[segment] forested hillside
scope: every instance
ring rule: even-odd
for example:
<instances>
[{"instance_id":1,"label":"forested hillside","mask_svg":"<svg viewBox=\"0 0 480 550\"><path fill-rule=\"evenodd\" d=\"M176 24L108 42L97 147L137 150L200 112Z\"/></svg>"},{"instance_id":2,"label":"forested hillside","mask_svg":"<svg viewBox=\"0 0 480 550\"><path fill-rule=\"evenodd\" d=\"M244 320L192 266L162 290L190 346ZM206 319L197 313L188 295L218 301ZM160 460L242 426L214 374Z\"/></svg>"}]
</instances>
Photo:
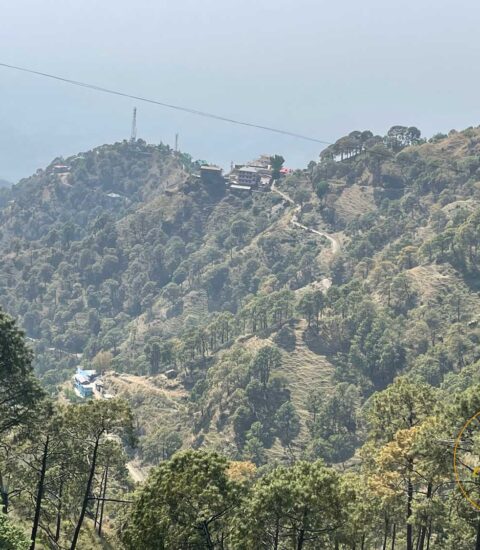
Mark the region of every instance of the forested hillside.
<instances>
[{"instance_id":1,"label":"forested hillside","mask_svg":"<svg viewBox=\"0 0 480 550\"><path fill-rule=\"evenodd\" d=\"M385 137L357 131L342 138L321 153L319 161L276 180L270 190L238 193L199 178L200 163L165 146L148 145L141 140L105 146L53 163L10 189L0 189L0 305L19 322L34 352L34 371L45 391L64 408L52 421L52 430L88 430L83 426L73 428L71 379L77 365L104 371L107 390L124 401L112 401L123 421L116 428L135 433L135 448L128 448L128 461L119 450L114 495L127 495L131 487L121 463L142 476L158 462L132 507L110 507L107 535L131 548L182 548L387 548L414 548L470 549L480 531L477 517L453 483L452 442L462 425L479 409L480 357L480 129L474 128L422 140L418 129L394 126ZM80 511L89 464L80 463L81 492L69 485L68 496ZM103 462L90 481L101 494L108 465ZM201 512L182 508L182 496L191 491ZM41 520L53 530L55 512L52 507ZM149 518L153 506L163 520L154 526ZM20 515L29 507L21 498ZM73 532L74 520L62 536ZM211 483L212 494L201 493Z\"/></svg>"}]
</instances>

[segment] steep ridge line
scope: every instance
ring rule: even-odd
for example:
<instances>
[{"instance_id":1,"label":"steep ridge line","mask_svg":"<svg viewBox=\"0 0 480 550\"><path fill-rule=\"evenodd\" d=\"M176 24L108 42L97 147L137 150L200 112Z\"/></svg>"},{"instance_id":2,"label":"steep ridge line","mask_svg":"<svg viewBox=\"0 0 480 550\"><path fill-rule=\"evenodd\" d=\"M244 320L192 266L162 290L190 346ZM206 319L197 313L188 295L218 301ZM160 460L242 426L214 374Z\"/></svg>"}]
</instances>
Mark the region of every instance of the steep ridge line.
<instances>
[{"instance_id":1,"label":"steep ridge line","mask_svg":"<svg viewBox=\"0 0 480 550\"><path fill-rule=\"evenodd\" d=\"M298 205L290 196L283 192L279 190L275 187L276 181L275 179L272 184L271 190L279 195L286 201L294 206L293 214L290 222L293 226L298 227L304 230L318 235L328 239L331 245L332 254L336 254L341 251L341 246L338 240L333 236L325 232L319 231L315 229L306 226L298 222L298 214L301 210L301 205Z\"/></svg>"}]
</instances>

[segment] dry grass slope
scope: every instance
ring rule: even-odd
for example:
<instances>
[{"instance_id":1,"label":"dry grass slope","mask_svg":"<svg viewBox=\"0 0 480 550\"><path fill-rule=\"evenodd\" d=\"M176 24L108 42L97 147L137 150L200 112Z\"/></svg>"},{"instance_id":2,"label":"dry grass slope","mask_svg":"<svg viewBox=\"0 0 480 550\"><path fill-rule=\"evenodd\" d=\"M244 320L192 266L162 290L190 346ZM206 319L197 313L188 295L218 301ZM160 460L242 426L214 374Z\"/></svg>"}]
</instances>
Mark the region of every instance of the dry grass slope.
<instances>
[{"instance_id":1,"label":"dry grass slope","mask_svg":"<svg viewBox=\"0 0 480 550\"><path fill-rule=\"evenodd\" d=\"M345 188L335 203L335 209L340 219L347 223L360 216L369 212L376 210L376 208L373 196L373 189L374 188L355 184Z\"/></svg>"},{"instance_id":2,"label":"dry grass slope","mask_svg":"<svg viewBox=\"0 0 480 550\"><path fill-rule=\"evenodd\" d=\"M305 443L309 436L306 426L306 421L308 417L308 398L311 388L320 388L326 393L330 392L334 384L333 379L333 367L326 357L315 353L306 346L303 339L303 334L306 328L306 321L298 321L294 329L296 340L295 350L291 352L282 351L282 366L279 372L287 379L292 401L301 419L301 432L297 442ZM266 345L273 345L273 338L263 339L252 337L243 344L248 348L255 351Z\"/></svg>"}]
</instances>

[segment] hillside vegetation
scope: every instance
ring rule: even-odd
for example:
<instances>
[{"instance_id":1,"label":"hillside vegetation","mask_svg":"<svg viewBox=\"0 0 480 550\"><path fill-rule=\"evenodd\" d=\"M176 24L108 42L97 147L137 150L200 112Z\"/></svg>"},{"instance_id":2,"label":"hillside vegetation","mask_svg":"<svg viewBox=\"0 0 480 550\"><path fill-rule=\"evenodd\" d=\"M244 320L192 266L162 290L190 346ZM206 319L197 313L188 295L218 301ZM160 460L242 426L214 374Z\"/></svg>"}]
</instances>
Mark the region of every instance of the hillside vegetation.
<instances>
[{"instance_id":1,"label":"hillside vegetation","mask_svg":"<svg viewBox=\"0 0 480 550\"><path fill-rule=\"evenodd\" d=\"M469 548L477 527L465 511L448 520L465 531L461 538L452 540L452 526L434 527L432 507L439 506L446 517L457 504L457 495L447 491L449 449L427 457L424 446L429 437L454 438L460 419L454 419L455 411L467 416L477 412L471 386L480 381L479 275L480 213L480 129L474 128L422 140L418 129L394 126L385 137L354 131L320 153L320 160L277 181L271 191L237 194L198 178L200 164L164 146L147 145L142 141L106 145L72 158L55 160L51 165L0 194L0 305L20 322L35 350L34 371L52 397L70 398L69 381L78 363L104 371L108 391L127 400L134 413L138 446L129 452L132 466L142 473L182 448L216 452L232 461L247 461L264 474L275 464L306 464L320 459L337 468L349 468L367 479L376 517L358 515L339 537L328 538L328 544L379 544L372 532L361 531L362 522L372 521L389 539L394 525L414 525L417 548L434 541L438 548ZM393 414L382 427L382 412L400 410L405 403L415 408L415 418L403 424ZM421 471L407 472L394 462L417 452ZM255 532L244 533L236 520L216 533L221 539L227 530L246 540L255 540ZM398 538L399 547L411 548L414 532L410 526ZM134 549L140 534L127 529L123 540ZM202 455L176 454L172 461L202 460ZM162 466L165 477L171 475L169 461ZM174 546L180 540L170 533L166 539ZM254 515L254 500L248 506L244 513ZM238 488L222 497L227 503Z\"/></svg>"},{"instance_id":2,"label":"hillside vegetation","mask_svg":"<svg viewBox=\"0 0 480 550\"><path fill-rule=\"evenodd\" d=\"M180 422L166 422L185 442L216 441L224 450L237 447L232 423L236 411L210 398L212 373L219 369L224 357L240 348L253 356L264 346L282 349L275 383L282 385L280 401L291 401L302 420L298 434L299 448L304 447L308 392L319 387L324 395L340 381L355 385L365 399L373 391L386 387L397 374L412 370L430 383L440 384L446 373L461 369L457 357L438 367L439 372L423 372L422 363L434 362L447 337L464 339L471 360L477 358L470 344L476 329L468 324L476 306L474 236L477 199L478 130L469 130L421 143L415 133L391 132L384 140L367 132L350 134L322 153L322 161L277 182L275 192L238 196L195 178L199 165L166 147L124 142L65 159L58 159L2 196L4 205L0 214L3 258L1 303L8 312L19 317L36 350L36 371L51 392L62 385L79 361L155 379L164 371L175 368L191 414ZM332 248L330 241L301 227L333 234L342 247ZM243 396L236 405L237 412L253 406ZM249 384L247 379L233 385L244 392ZM56 173L58 163L69 168L66 173ZM314 289L323 290L333 283L322 299ZM110 353L107 365L100 363L105 351ZM415 338L402 338L401 334L415 334Z\"/></svg>"}]
</instances>

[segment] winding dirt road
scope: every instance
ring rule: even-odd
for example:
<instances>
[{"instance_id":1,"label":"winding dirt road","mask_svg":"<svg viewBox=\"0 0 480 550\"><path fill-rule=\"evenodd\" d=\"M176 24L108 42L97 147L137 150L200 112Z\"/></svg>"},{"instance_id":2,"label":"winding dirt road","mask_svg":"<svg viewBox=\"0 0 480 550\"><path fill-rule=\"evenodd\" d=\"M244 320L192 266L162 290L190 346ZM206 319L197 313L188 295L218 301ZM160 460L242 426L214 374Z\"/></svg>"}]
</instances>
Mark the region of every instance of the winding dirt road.
<instances>
[{"instance_id":1,"label":"winding dirt road","mask_svg":"<svg viewBox=\"0 0 480 550\"><path fill-rule=\"evenodd\" d=\"M320 236L324 237L329 240L331 247L332 254L336 254L341 251L341 246L339 241L331 234L308 227L302 224L298 220L298 215L301 210L301 205L296 204L294 200L289 196L285 193L279 190L275 186L276 182L274 179L271 190L279 195L286 201L291 204L295 207L291 218L290 222L293 226L298 227L308 232L316 234Z\"/></svg>"}]
</instances>

